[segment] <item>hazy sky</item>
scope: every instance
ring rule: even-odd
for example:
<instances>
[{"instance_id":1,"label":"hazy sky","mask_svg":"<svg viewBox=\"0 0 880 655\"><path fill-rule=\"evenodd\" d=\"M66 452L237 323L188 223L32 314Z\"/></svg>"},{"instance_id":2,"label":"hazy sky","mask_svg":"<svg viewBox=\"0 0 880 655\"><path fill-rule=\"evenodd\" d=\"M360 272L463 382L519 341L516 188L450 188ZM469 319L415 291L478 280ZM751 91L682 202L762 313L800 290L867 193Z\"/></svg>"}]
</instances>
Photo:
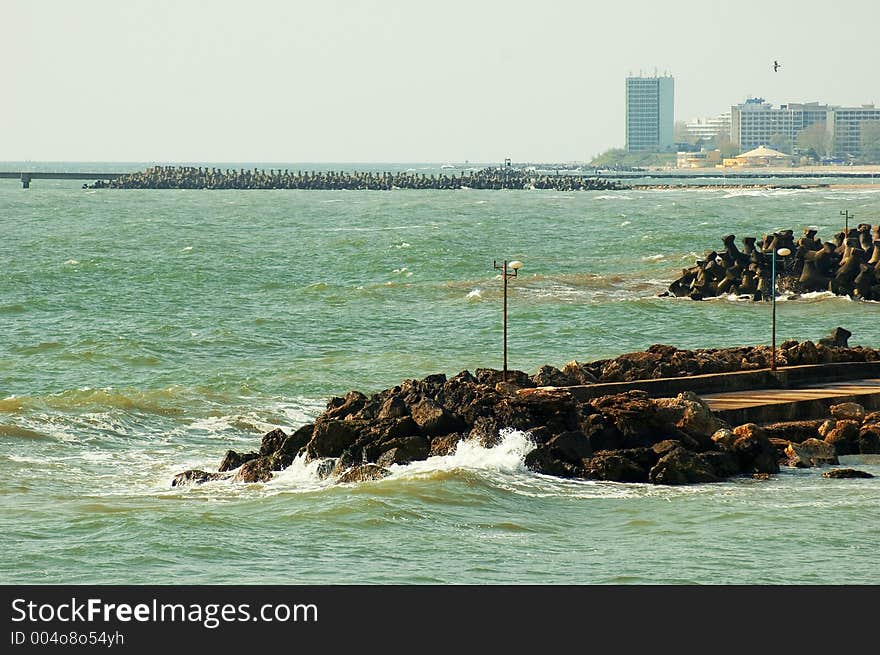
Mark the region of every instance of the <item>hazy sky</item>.
<instances>
[{"instance_id":1,"label":"hazy sky","mask_svg":"<svg viewBox=\"0 0 880 655\"><path fill-rule=\"evenodd\" d=\"M100 1L0 0L0 54L4 58L0 103L0 160L350 162L383 161L481 162L586 160L624 142L624 78L631 73L670 72L675 78L675 112L678 120L722 113L751 95L775 103L815 101L848 105L880 102L880 2L876 0L801 1L633 0L593 2L570 0L405 0L361 1L324 0ZM774 58L783 65L777 74L770 69Z\"/></svg>"}]
</instances>

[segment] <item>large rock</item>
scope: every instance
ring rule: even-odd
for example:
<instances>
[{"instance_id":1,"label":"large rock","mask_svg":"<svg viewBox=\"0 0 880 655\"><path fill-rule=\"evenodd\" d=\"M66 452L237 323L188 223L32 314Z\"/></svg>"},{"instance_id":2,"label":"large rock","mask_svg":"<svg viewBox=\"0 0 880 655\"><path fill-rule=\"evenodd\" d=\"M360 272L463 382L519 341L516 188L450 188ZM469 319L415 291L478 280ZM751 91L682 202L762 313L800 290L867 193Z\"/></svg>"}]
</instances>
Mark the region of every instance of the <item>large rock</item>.
<instances>
[{"instance_id":1,"label":"large rock","mask_svg":"<svg viewBox=\"0 0 880 655\"><path fill-rule=\"evenodd\" d=\"M838 420L833 429L828 432L824 438L825 442L833 446L835 452L838 456L859 454L859 439L860 433L858 423L848 420Z\"/></svg>"},{"instance_id":2,"label":"large rock","mask_svg":"<svg viewBox=\"0 0 880 655\"><path fill-rule=\"evenodd\" d=\"M731 449L732 454L738 459L741 473L779 473L779 467L776 452L765 432L760 427L753 423L736 426L733 431L736 438L733 443Z\"/></svg>"},{"instance_id":3,"label":"large rock","mask_svg":"<svg viewBox=\"0 0 880 655\"><path fill-rule=\"evenodd\" d=\"M525 466L531 470L542 474L565 478L580 477L583 472L581 466L569 463L561 459L554 453L550 447L545 444L537 447L530 451L526 456L524 460Z\"/></svg>"},{"instance_id":4,"label":"large rock","mask_svg":"<svg viewBox=\"0 0 880 655\"><path fill-rule=\"evenodd\" d=\"M269 456L279 449L281 445L288 435L278 427L263 436L259 453L260 456Z\"/></svg>"},{"instance_id":5,"label":"large rock","mask_svg":"<svg viewBox=\"0 0 880 655\"><path fill-rule=\"evenodd\" d=\"M342 419L355 414L361 410L367 403L367 399L365 395L357 391L351 391L343 398L335 397L330 400L322 418L329 419Z\"/></svg>"},{"instance_id":6,"label":"large rock","mask_svg":"<svg viewBox=\"0 0 880 655\"><path fill-rule=\"evenodd\" d=\"M233 450L228 450L225 455L218 468L218 471L223 472L234 470L246 462L261 456L256 452L252 452L240 454Z\"/></svg>"},{"instance_id":7,"label":"large rock","mask_svg":"<svg viewBox=\"0 0 880 655\"><path fill-rule=\"evenodd\" d=\"M313 434L307 445L308 460L325 457L337 457L347 448L353 445L358 440L358 433L357 426L351 421L319 419L314 425Z\"/></svg>"},{"instance_id":8,"label":"large rock","mask_svg":"<svg viewBox=\"0 0 880 655\"><path fill-rule=\"evenodd\" d=\"M774 438L781 439L792 442L799 443L809 438L817 438L819 431L824 422L823 418L817 420L808 420L788 421L769 424L762 426L766 435L770 438Z\"/></svg>"},{"instance_id":9,"label":"large rock","mask_svg":"<svg viewBox=\"0 0 880 655\"><path fill-rule=\"evenodd\" d=\"M444 456L452 454L456 451L459 442L469 437L464 433L452 433L452 434L436 437L431 441L430 445L429 456Z\"/></svg>"},{"instance_id":10,"label":"large rock","mask_svg":"<svg viewBox=\"0 0 880 655\"><path fill-rule=\"evenodd\" d=\"M580 430L589 438L592 450L595 452L607 450L617 450L623 446L623 436L620 431L609 418L599 413L595 413L586 416L580 422Z\"/></svg>"},{"instance_id":11,"label":"large rock","mask_svg":"<svg viewBox=\"0 0 880 655\"><path fill-rule=\"evenodd\" d=\"M629 391L624 393L603 397L593 400L591 404L604 416L610 420L621 434L621 446L625 448L648 447L668 436L662 421L659 417L655 401L642 391Z\"/></svg>"},{"instance_id":12,"label":"large rock","mask_svg":"<svg viewBox=\"0 0 880 655\"><path fill-rule=\"evenodd\" d=\"M831 415L836 419L841 420L854 421L861 424L866 415L866 409L861 405L854 402L847 402L831 406L830 411Z\"/></svg>"},{"instance_id":13,"label":"large rock","mask_svg":"<svg viewBox=\"0 0 880 655\"><path fill-rule=\"evenodd\" d=\"M393 419L405 417L409 414L409 409L401 397L393 394L384 401L378 414L378 419Z\"/></svg>"},{"instance_id":14,"label":"large rock","mask_svg":"<svg viewBox=\"0 0 880 655\"><path fill-rule=\"evenodd\" d=\"M386 468L394 464L405 464L410 462L426 459L429 453L429 443L423 436L411 436L391 440L382 444L383 452L375 462L381 466Z\"/></svg>"},{"instance_id":15,"label":"large rock","mask_svg":"<svg viewBox=\"0 0 880 655\"><path fill-rule=\"evenodd\" d=\"M683 448L674 448L660 458L659 462L649 471L649 481L655 484L674 485L717 482L722 480L716 474L711 465L697 455Z\"/></svg>"},{"instance_id":16,"label":"large rock","mask_svg":"<svg viewBox=\"0 0 880 655\"><path fill-rule=\"evenodd\" d=\"M848 348L848 340L852 335L852 333L844 328L840 327L836 327L831 333L829 337L823 338L819 340L819 344L824 346L844 348Z\"/></svg>"},{"instance_id":17,"label":"large rock","mask_svg":"<svg viewBox=\"0 0 880 655\"><path fill-rule=\"evenodd\" d=\"M809 439L799 444L790 444L786 449L786 454L789 458L789 465L800 468L807 468L815 466L838 463L838 458L832 445L823 441L816 439Z\"/></svg>"},{"instance_id":18,"label":"large rock","mask_svg":"<svg viewBox=\"0 0 880 655\"><path fill-rule=\"evenodd\" d=\"M424 435L429 437L447 434L461 430L464 426L462 421L448 411L441 405L430 399L424 399L411 408L411 416Z\"/></svg>"},{"instance_id":19,"label":"large rock","mask_svg":"<svg viewBox=\"0 0 880 655\"><path fill-rule=\"evenodd\" d=\"M261 456L245 463L237 470L233 478L233 482L255 483L269 481L272 477L272 467L269 458Z\"/></svg>"},{"instance_id":20,"label":"large rock","mask_svg":"<svg viewBox=\"0 0 880 655\"><path fill-rule=\"evenodd\" d=\"M588 458L593 454L589 439L580 431L568 431L550 439L546 444L552 453L556 458L571 464L579 465L583 459Z\"/></svg>"},{"instance_id":21,"label":"large rock","mask_svg":"<svg viewBox=\"0 0 880 655\"><path fill-rule=\"evenodd\" d=\"M679 394L674 398L660 398L655 401L658 415L660 420L673 426L682 432L694 438L703 445L709 447L712 435L724 425L712 412L708 405L698 396L690 390Z\"/></svg>"},{"instance_id":22,"label":"large rock","mask_svg":"<svg viewBox=\"0 0 880 655\"><path fill-rule=\"evenodd\" d=\"M341 475L337 481L339 483L356 483L373 480L381 479L390 475L390 471L387 469L375 464L368 463L356 466L350 469Z\"/></svg>"},{"instance_id":23,"label":"large rock","mask_svg":"<svg viewBox=\"0 0 880 655\"><path fill-rule=\"evenodd\" d=\"M880 423L874 423L872 424L865 424L860 430L858 440L859 454L880 454Z\"/></svg>"},{"instance_id":24,"label":"large rock","mask_svg":"<svg viewBox=\"0 0 880 655\"><path fill-rule=\"evenodd\" d=\"M648 472L636 462L621 453L623 451L603 451L583 462L584 472L584 477L595 480L634 483L643 483L648 482Z\"/></svg>"},{"instance_id":25,"label":"large rock","mask_svg":"<svg viewBox=\"0 0 880 655\"><path fill-rule=\"evenodd\" d=\"M215 473L210 473L200 470L188 470L174 476L171 483L171 487L197 485L207 482L226 478L226 476Z\"/></svg>"},{"instance_id":26,"label":"large rock","mask_svg":"<svg viewBox=\"0 0 880 655\"><path fill-rule=\"evenodd\" d=\"M863 471L849 468L845 468L843 469L834 469L823 472L822 476L827 478L844 479L856 479L861 478L866 479L875 477L871 474Z\"/></svg>"},{"instance_id":27,"label":"large rock","mask_svg":"<svg viewBox=\"0 0 880 655\"><path fill-rule=\"evenodd\" d=\"M282 470L288 467L311 440L314 432L314 424L306 424L284 439L275 451L269 456L270 460L270 464L273 470Z\"/></svg>"}]
</instances>

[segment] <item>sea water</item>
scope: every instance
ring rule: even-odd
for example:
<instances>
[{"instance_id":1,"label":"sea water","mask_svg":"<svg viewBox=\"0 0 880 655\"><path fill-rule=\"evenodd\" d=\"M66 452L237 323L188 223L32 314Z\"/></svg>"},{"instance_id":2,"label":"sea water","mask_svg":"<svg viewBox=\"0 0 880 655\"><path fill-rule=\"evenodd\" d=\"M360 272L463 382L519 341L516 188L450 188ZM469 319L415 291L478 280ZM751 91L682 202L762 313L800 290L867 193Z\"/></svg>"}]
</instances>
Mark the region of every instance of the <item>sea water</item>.
<instances>
[{"instance_id":1,"label":"sea water","mask_svg":"<svg viewBox=\"0 0 880 655\"><path fill-rule=\"evenodd\" d=\"M738 479L719 484L672 487L562 480L527 471L522 460L533 446L527 433L512 432L493 450L462 443L454 454L394 468L387 479L354 485L334 485L301 460L266 484L208 483L200 487L171 488L172 475L189 468L215 470L226 449L255 450L263 433L278 426L290 431L318 416L329 398L352 389L373 393L406 379L502 365L502 282L492 262L519 259L524 265L509 286L509 365L533 374L540 365L602 359L662 342L686 349L770 343L770 305L725 298L699 302L656 295L729 232L739 237L813 226L826 239L842 228L840 210L848 209L855 222L880 223L880 187L792 189L678 189L563 193L551 191L89 191L72 181L35 180L27 191L15 180L0 180L0 326L0 583L878 583L880 480L829 480L814 470L785 469L770 481ZM852 331L851 343L880 347L880 305L815 293L777 303L777 339L819 339L839 325ZM880 475L878 464L860 463L857 467Z\"/></svg>"}]
</instances>

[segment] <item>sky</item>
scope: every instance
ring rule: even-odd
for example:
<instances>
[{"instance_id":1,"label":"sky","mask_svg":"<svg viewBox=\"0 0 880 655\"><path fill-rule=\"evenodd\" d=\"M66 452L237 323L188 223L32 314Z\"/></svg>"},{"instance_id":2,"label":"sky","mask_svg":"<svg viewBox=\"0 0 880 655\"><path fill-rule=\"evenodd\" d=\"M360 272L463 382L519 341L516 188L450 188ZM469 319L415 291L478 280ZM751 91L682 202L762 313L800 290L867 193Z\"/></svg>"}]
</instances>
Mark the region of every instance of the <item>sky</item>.
<instances>
[{"instance_id":1,"label":"sky","mask_svg":"<svg viewBox=\"0 0 880 655\"><path fill-rule=\"evenodd\" d=\"M255 162L499 162L508 156L515 162L586 162L606 149L624 146L625 77L668 73L675 78L675 120L719 115L749 97L761 96L773 104L814 101L849 106L880 102L880 74L878 70L880 3L876 0L800 1L630 0L623 2L484 0L235 0L125 0L0 0L0 54L4 62L0 100L0 161Z\"/></svg>"}]
</instances>

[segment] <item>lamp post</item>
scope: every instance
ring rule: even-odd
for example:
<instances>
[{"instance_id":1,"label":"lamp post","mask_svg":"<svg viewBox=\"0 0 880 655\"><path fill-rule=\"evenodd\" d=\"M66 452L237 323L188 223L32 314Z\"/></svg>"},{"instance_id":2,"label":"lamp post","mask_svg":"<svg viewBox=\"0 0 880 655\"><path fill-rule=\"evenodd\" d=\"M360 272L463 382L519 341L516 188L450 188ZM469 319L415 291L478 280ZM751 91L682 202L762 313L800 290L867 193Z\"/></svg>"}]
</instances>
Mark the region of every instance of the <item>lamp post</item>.
<instances>
[{"instance_id":1,"label":"lamp post","mask_svg":"<svg viewBox=\"0 0 880 655\"><path fill-rule=\"evenodd\" d=\"M503 287L503 360L502 381L507 382L507 297L508 279L512 277L517 277L518 271L522 266L522 262L518 261L513 261L508 264L506 258L500 267L494 259L493 264L494 269L502 271ZM512 271L508 273L508 267Z\"/></svg>"},{"instance_id":2,"label":"lamp post","mask_svg":"<svg viewBox=\"0 0 880 655\"><path fill-rule=\"evenodd\" d=\"M850 215L847 208L847 210L839 212L841 216L845 216L845 230L844 237L845 239L849 236L848 231L848 222L850 218L854 218L854 215Z\"/></svg>"},{"instance_id":3,"label":"lamp post","mask_svg":"<svg viewBox=\"0 0 880 655\"><path fill-rule=\"evenodd\" d=\"M771 329L772 333L771 340L771 371L777 370L776 361L776 269L776 256L777 254L783 257L787 257L791 254L791 250L787 248L782 248L772 251L771 284L772 325Z\"/></svg>"}]
</instances>

